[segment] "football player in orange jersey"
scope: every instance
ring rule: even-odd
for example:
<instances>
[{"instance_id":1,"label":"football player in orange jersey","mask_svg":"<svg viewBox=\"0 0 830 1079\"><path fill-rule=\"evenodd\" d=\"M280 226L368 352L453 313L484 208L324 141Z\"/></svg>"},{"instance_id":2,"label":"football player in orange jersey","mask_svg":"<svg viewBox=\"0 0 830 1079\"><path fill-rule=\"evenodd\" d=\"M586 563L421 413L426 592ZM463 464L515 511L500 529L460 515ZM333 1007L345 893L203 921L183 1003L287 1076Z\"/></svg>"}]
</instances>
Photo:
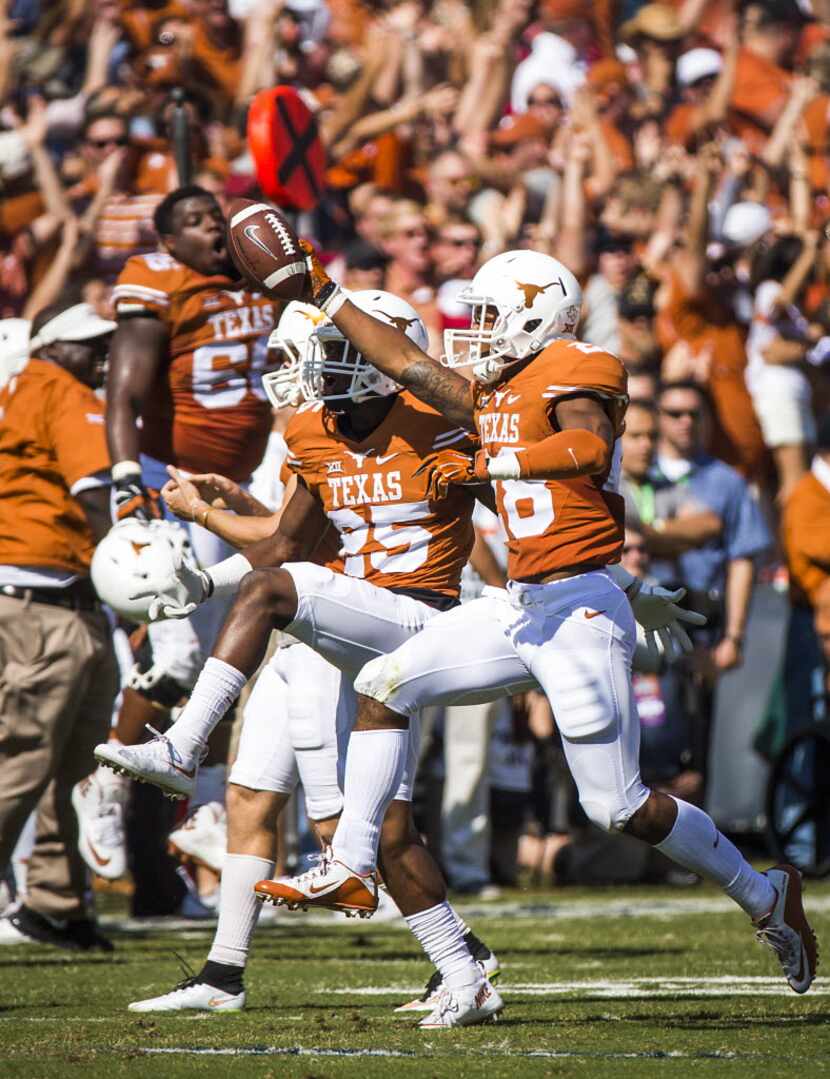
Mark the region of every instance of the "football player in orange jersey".
<instances>
[{"instance_id":1,"label":"football player in orange jersey","mask_svg":"<svg viewBox=\"0 0 830 1079\"><path fill-rule=\"evenodd\" d=\"M308 249L312 298L351 343L370 362L459 425L477 428L483 448L472 458L444 450L432 461L430 494L437 498L468 482L494 481L500 515L509 539L508 589L436 616L398 648L369 662L356 678L360 711L347 754L343 811L332 844L332 857L312 876L275 882L273 893L323 907L342 891L356 888L374 868L377 824L407 764L405 739L410 717L426 705L474 699L533 675L549 698L584 811L597 826L639 837L694 873L713 878L752 917L759 939L773 948L792 990L805 993L813 980L817 960L816 939L803 911L799 871L788 865L757 873L700 808L644 786L639 773L639 725L631 687L631 661L636 640L632 602L641 622L652 631L676 618L699 621L673 605L682 596L644 587L617 566L624 538L623 504L615 486L620 462L619 441L627 399L625 369L614 356L573 336L580 316L581 292L575 277L557 260L529 251L511 251L492 258L478 272L463 297L472 307L472 328L445 333L446 367L438 364L394 328L366 317L327 276ZM447 1005L457 1016L473 1004L448 993ZM473 386L456 369L472 371Z\"/></svg>"},{"instance_id":2,"label":"football player in orange jersey","mask_svg":"<svg viewBox=\"0 0 830 1079\"><path fill-rule=\"evenodd\" d=\"M179 607L161 592L153 602L160 617L187 616L204 598L234 592L244 576L238 598L183 713L165 736L137 747L98 746L96 759L133 777L156 783L173 796L188 795L208 734L261 663L271 629L284 629L351 676L371 659L414 634L426 621L457 603L461 571L472 548L473 488L459 488L436 499L429 496L430 476L421 466L446 446L468 446L468 436L367 364L332 327L318 326L313 333L313 347L302 366L302 386L309 401L290 422L284 434L297 483L275 534L203 573L190 575L193 602ZM502 1008L500 999L471 953L467 930L447 903L444 880L413 826L410 810L417 746L417 730L392 733L406 743L408 767L395 784L381 846L384 876L410 927L447 983L467 993L477 1006L465 1014L466 1023L486 1020ZM354 293L354 302L424 346L428 336L412 306L386 292ZM337 909L372 914L378 903L374 877L338 894ZM332 524L339 535L343 573L308 560ZM270 880L258 884L259 895L270 898ZM423 1026L436 1026L431 1009Z\"/></svg>"},{"instance_id":3,"label":"football player in orange jersey","mask_svg":"<svg viewBox=\"0 0 830 1079\"><path fill-rule=\"evenodd\" d=\"M115 513L119 520L133 515L144 519L165 511L156 494L167 480L167 464L198 473L219 472L245 484L263 456L271 426L271 410L260 382L266 356L266 342L281 305L257 292L238 287L238 274L226 251L224 218L215 196L193 185L172 192L158 204L153 217L161 250L127 260L113 293L118 325L111 350L107 389L107 432L113 467ZM117 735L127 743L139 738L146 721L159 726L167 709L190 690L215 638L224 612L218 603L180 624L149 627L150 661L137 670L124 697ZM224 771L230 723L211 742L211 767L202 769L195 804L224 800ZM199 563L205 566L231 554L233 549L194 522L183 526Z\"/></svg>"},{"instance_id":4,"label":"football player in orange jersey","mask_svg":"<svg viewBox=\"0 0 830 1079\"><path fill-rule=\"evenodd\" d=\"M238 288L238 274L227 254L224 217L215 196L193 185L171 192L157 207L153 219L163 250L128 260L113 291L118 327L112 346L107 388L107 433L113 464L116 517L151 516L157 511L147 490L159 491L167 479L167 464L195 473L218 472L244 484L263 457L271 426L271 410L261 383L268 336L274 325L280 305L259 293ZM188 529L196 557L204 566L231 552L217 537L193 524ZM198 615L193 624L206 655L213 642L221 610Z\"/></svg>"}]
</instances>

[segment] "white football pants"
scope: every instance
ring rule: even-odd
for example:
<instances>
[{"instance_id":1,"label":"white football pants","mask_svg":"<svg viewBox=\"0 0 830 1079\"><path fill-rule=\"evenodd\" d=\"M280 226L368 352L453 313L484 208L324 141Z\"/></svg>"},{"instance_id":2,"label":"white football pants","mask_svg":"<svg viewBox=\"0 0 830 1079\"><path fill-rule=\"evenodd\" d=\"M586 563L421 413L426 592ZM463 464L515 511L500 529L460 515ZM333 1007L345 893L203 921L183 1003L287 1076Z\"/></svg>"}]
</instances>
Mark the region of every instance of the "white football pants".
<instances>
[{"instance_id":1,"label":"white football pants","mask_svg":"<svg viewBox=\"0 0 830 1079\"><path fill-rule=\"evenodd\" d=\"M471 703L541 685L551 705L582 806L591 820L605 829L621 829L649 795L639 775L639 723L630 682L631 662L636 641L635 620L626 596L605 572L593 572L539 586L509 581L507 590L487 589L481 598L430 619L423 630L392 652L369 662L355 680L355 689L408 716L429 705Z\"/></svg>"}]
</instances>

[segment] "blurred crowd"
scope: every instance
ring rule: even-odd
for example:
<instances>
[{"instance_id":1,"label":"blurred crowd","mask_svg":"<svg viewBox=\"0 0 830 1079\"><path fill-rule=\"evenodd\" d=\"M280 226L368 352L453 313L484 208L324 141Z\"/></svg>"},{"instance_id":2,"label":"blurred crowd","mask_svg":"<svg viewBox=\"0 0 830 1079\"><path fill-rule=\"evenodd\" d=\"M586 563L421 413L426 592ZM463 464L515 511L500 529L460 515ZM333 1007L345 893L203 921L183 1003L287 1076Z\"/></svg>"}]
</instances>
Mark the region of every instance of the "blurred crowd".
<instances>
[{"instance_id":1,"label":"blurred crowd","mask_svg":"<svg viewBox=\"0 0 830 1079\"><path fill-rule=\"evenodd\" d=\"M103 319L112 317L111 288L129 256L158 248L152 211L179 182L171 138L176 87L185 91L193 181L226 204L260 190L246 135L248 106L257 92L282 83L297 88L314 117L326 154L326 188L318 207L301 215L300 230L315 241L331 274L351 288L384 288L410 301L425 321L437 357L443 330L464 324L470 313L456 298L484 259L509 248L529 247L562 259L584 285L581 339L617 353L628 367L630 398L622 466L628 518L625 564L631 572L687 589L689 604L709 617L690 660L639 671L644 778L693 800L704 800L719 681L742 668L757 582L790 595L781 612L783 729L808 724L827 688L821 672L830 648L830 7L828 0L665 0L402 0L5 0L0 11L0 316L6 369L27 353L28 321L59 298L89 303ZM587 837L556 746L555 720L533 695L474 719L459 708L432 718L424 751L422 825L443 856L452 885L470 891L514 881L523 866L545 879L615 879L619 859L603 862ZM492 545L495 584L503 561L493 522L482 522L479 540ZM663 867L642 865L641 879L666 873Z\"/></svg>"}]
</instances>

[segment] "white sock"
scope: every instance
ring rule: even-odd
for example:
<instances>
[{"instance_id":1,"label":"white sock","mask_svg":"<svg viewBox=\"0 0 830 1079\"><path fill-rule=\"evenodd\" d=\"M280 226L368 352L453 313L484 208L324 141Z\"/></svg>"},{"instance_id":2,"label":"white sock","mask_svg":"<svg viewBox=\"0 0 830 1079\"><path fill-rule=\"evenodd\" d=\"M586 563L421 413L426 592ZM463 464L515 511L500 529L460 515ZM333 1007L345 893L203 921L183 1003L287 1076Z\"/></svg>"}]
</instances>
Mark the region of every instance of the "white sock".
<instances>
[{"instance_id":1,"label":"white sock","mask_svg":"<svg viewBox=\"0 0 830 1079\"><path fill-rule=\"evenodd\" d=\"M217 764L200 768L197 774L194 792L187 807L190 814L203 805L210 803L218 803L224 806L227 771L227 765Z\"/></svg>"},{"instance_id":2,"label":"white sock","mask_svg":"<svg viewBox=\"0 0 830 1079\"><path fill-rule=\"evenodd\" d=\"M375 869L380 830L387 809L398 789L407 761L409 749L409 729L383 729L352 732L346 756L343 811L332 842L333 856L357 873L366 874Z\"/></svg>"},{"instance_id":3,"label":"white sock","mask_svg":"<svg viewBox=\"0 0 830 1079\"><path fill-rule=\"evenodd\" d=\"M776 897L775 889L766 877L752 869L735 846L719 831L710 817L697 807L675 798L678 810L676 820L670 834L655 847L671 859L693 872L714 879L753 919L770 911Z\"/></svg>"},{"instance_id":4,"label":"white sock","mask_svg":"<svg viewBox=\"0 0 830 1079\"><path fill-rule=\"evenodd\" d=\"M463 936L470 932L470 928L453 907L451 909L458 924L460 931Z\"/></svg>"},{"instance_id":5,"label":"white sock","mask_svg":"<svg viewBox=\"0 0 830 1079\"><path fill-rule=\"evenodd\" d=\"M465 941L457 918L448 902L444 901L436 906L406 917L407 924L431 961L443 976L444 984L452 990L481 984L482 974L472 957Z\"/></svg>"},{"instance_id":6,"label":"white sock","mask_svg":"<svg viewBox=\"0 0 830 1079\"><path fill-rule=\"evenodd\" d=\"M212 946L208 956L209 961L242 967L246 965L251 940L262 904L256 899L253 888L260 880L272 878L276 862L251 855L239 854L226 854L223 866L218 922Z\"/></svg>"},{"instance_id":7,"label":"white sock","mask_svg":"<svg viewBox=\"0 0 830 1079\"><path fill-rule=\"evenodd\" d=\"M178 718L166 733L187 768L197 766L210 734L246 684L247 677L233 666L210 656L199 676L188 701Z\"/></svg>"}]
</instances>

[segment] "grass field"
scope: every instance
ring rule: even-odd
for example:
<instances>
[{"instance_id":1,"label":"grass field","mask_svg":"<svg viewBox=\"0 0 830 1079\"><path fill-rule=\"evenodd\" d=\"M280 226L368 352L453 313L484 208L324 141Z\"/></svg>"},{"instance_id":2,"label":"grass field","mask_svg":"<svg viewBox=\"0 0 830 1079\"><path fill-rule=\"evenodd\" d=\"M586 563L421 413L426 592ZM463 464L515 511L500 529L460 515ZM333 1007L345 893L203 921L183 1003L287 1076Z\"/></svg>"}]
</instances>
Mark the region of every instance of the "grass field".
<instances>
[{"instance_id":1,"label":"grass field","mask_svg":"<svg viewBox=\"0 0 830 1079\"><path fill-rule=\"evenodd\" d=\"M402 924L351 923L340 917L281 914L276 924L260 929L247 982L249 1008L235 1015L139 1016L124 1010L129 1001L169 990L180 977L175 951L198 969L205 956L212 927L191 923L157 928L107 921L118 948L113 957L74 957L39 945L0 949L0 1076L53 1079L125 1076L250 1076L289 1079L541 1077L657 1076L794 1077L830 1073L830 984L819 980L802 998L788 991L771 954L754 943L749 922L712 888L642 889L510 893L499 903L458 905L471 924L500 956L506 1012L497 1024L460 1031L419 1033L414 1018L394 1017L391 1009L421 988L430 970ZM830 938L830 884L811 885L806 897L820 940Z\"/></svg>"}]
</instances>

